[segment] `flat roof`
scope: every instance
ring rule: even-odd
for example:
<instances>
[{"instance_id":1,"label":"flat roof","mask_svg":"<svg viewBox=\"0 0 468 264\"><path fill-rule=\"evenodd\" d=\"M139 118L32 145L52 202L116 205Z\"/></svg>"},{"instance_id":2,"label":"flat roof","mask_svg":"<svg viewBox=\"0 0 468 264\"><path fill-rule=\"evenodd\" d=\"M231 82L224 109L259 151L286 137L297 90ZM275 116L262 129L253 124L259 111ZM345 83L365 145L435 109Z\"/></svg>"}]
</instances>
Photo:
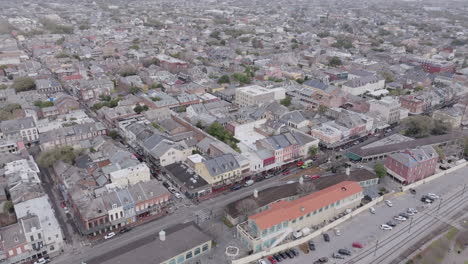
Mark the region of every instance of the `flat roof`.
<instances>
[{"instance_id":1,"label":"flat roof","mask_svg":"<svg viewBox=\"0 0 468 264\"><path fill-rule=\"evenodd\" d=\"M154 264L161 263L189 250L212 240L212 238L206 234L197 226L192 222L183 224L179 224L171 227L166 230L166 237L165 241L160 241L158 233L153 234L105 254L87 261L88 264L127 264L131 263L146 264Z\"/></svg>"}]
</instances>

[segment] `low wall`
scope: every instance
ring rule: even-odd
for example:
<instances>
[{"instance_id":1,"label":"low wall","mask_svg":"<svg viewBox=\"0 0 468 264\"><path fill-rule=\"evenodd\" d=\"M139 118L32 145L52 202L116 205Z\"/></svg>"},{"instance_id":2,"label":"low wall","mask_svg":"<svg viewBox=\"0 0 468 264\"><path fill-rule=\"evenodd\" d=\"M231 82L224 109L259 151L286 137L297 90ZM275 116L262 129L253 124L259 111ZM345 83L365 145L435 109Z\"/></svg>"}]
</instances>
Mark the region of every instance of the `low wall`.
<instances>
[{"instance_id":1,"label":"low wall","mask_svg":"<svg viewBox=\"0 0 468 264\"><path fill-rule=\"evenodd\" d=\"M361 207L331 223L322 228L318 229L307 236L301 238L278 246L273 248L268 249L245 257L240 259L232 260L231 264L243 264L252 262L262 258L290 248L295 247L301 244L306 243L310 240L318 236L344 222L348 220L358 214L369 209L371 207L385 199L382 195L381 197L377 198L369 203Z\"/></svg>"},{"instance_id":2,"label":"low wall","mask_svg":"<svg viewBox=\"0 0 468 264\"><path fill-rule=\"evenodd\" d=\"M421 185L432 181L440 177L453 172L457 170L467 166L468 162L464 161L464 162L451 168L433 175L424 179L408 185L402 187L401 189L402 191L406 191L410 189L410 188L414 188Z\"/></svg>"}]
</instances>

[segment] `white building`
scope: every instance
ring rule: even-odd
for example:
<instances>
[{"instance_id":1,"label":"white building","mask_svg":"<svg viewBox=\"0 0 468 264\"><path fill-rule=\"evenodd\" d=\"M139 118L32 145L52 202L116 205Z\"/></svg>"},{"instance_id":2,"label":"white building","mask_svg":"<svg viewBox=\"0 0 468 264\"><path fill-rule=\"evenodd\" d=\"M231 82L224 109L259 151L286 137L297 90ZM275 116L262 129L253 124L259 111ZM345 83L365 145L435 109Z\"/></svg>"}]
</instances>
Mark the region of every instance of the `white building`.
<instances>
[{"instance_id":1,"label":"white building","mask_svg":"<svg viewBox=\"0 0 468 264\"><path fill-rule=\"evenodd\" d=\"M391 97L385 97L380 100L373 100L369 101L370 107L370 111L372 112L374 111L380 113L381 116L386 120L387 124L392 124L400 121L401 117L400 118L401 113L400 112L401 106L400 101Z\"/></svg>"},{"instance_id":2,"label":"white building","mask_svg":"<svg viewBox=\"0 0 468 264\"><path fill-rule=\"evenodd\" d=\"M341 88L344 91L353 95L359 95L363 94L367 92L370 92L382 89L384 89L385 85L385 80L376 76L364 76L366 77L356 78L352 79L344 83L343 84Z\"/></svg>"},{"instance_id":3,"label":"white building","mask_svg":"<svg viewBox=\"0 0 468 264\"><path fill-rule=\"evenodd\" d=\"M278 88L270 89L266 88L256 85L250 85L252 86L241 87L236 89L235 98L235 103L240 106L248 106L257 105L257 106L274 101L283 100L286 96L284 88Z\"/></svg>"}]
</instances>

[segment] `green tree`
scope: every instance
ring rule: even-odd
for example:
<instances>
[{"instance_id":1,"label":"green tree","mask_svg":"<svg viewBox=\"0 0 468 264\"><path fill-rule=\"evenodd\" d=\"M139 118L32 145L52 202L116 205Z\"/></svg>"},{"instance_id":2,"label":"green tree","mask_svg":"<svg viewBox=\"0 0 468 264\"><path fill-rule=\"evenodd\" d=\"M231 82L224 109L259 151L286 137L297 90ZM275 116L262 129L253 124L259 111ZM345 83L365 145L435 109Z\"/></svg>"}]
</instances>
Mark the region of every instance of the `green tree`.
<instances>
[{"instance_id":1,"label":"green tree","mask_svg":"<svg viewBox=\"0 0 468 264\"><path fill-rule=\"evenodd\" d=\"M233 73L231 77L237 81L242 84L250 84L251 82L251 81L250 77L245 74L241 73Z\"/></svg>"},{"instance_id":2,"label":"green tree","mask_svg":"<svg viewBox=\"0 0 468 264\"><path fill-rule=\"evenodd\" d=\"M228 75L222 75L218 80L218 84L230 83L230 79Z\"/></svg>"},{"instance_id":3,"label":"green tree","mask_svg":"<svg viewBox=\"0 0 468 264\"><path fill-rule=\"evenodd\" d=\"M134 44L130 46L129 49L139 50L140 48L140 46L136 44Z\"/></svg>"},{"instance_id":4,"label":"green tree","mask_svg":"<svg viewBox=\"0 0 468 264\"><path fill-rule=\"evenodd\" d=\"M115 138L116 140L119 136L118 132L114 130L110 130L107 134L108 136L115 140Z\"/></svg>"},{"instance_id":5,"label":"green tree","mask_svg":"<svg viewBox=\"0 0 468 264\"><path fill-rule=\"evenodd\" d=\"M134 111L135 112L139 114L145 111L149 110L148 106L144 105L138 105L133 109Z\"/></svg>"},{"instance_id":6,"label":"green tree","mask_svg":"<svg viewBox=\"0 0 468 264\"><path fill-rule=\"evenodd\" d=\"M431 131L431 134L434 135L441 135L446 134L451 131L452 127L451 124L442 120L436 119L437 120L433 120Z\"/></svg>"},{"instance_id":7,"label":"green tree","mask_svg":"<svg viewBox=\"0 0 468 264\"><path fill-rule=\"evenodd\" d=\"M290 96L286 96L284 99L280 100L280 104L282 104L282 105L287 107L291 105L292 98Z\"/></svg>"},{"instance_id":8,"label":"green tree","mask_svg":"<svg viewBox=\"0 0 468 264\"><path fill-rule=\"evenodd\" d=\"M69 164L74 164L76 157L83 151L79 149L75 150L73 147L67 146L63 146L65 147L60 147L50 150L43 152L41 152L37 160L39 166L46 168L50 167L60 160L65 162Z\"/></svg>"},{"instance_id":9,"label":"green tree","mask_svg":"<svg viewBox=\"0 0 468 264\"><path fill-rule=\"evenodd\" d=\"M5 202L3 207L3 211L11 214L14 213L14 206L12 201L9 200Z\"/></svg>"},{"instance_id":10,"label":"green tree","mask_svg":"<svg viewBox=\"0 0 468 264\"><path fill-rule=\"evenodd\" d=\"M323 105L319 105L318 109L318 113L322 114L322 115L326 113L327 112L329 108L327 106Z\"/></svg>"},{"instance_id":11,"label":"green tree","mask_svg":"<svg viewBox=\"0 0 468 264\"><path fill-rule=\"evenodd\" d=\"M388 83L394 82L395 80L394 75L389 72L382 72L381 74L384 79L385 77L385 82Z\"/></svg>"},{"instance_id":12,"label":"green tree","mask_svg":"<svg viewBox=\"0 0 468 264\"><path fill-rule=\"evenodd\" d=\"M310 157L314 157L318 154L319 150L319 148L315 146L311 146L308 150L308 153Z\"/></svg>"},{"instance_id":13,"label":"green tree","mask_svg":"<svg viewBox=\"0 0 468 264\"><path fill-rule=\"evenodd\" d=\"M17 77L13 82L13 83L12 87L18 92L33 90L36 88L35 81L33 78L27 77Z\"/></svg>"},{"instance_id":14,"label":"green tree","mask_svg":"<svg viewBox=\"0 0 468 264\"><path fill-rule=\"evenodd\" d=\"M51 101L35 101L34 104L36 107L42 108L54 106L54 103Z\"/></svg>"},{"instance_id":15,"label":"green tree","mask_svg":"<svg viewBox=\"0 0 468 264\"><path fill-rule=\"evenodd\" d=\"M129 88L129 92L134 95L140 92L140 89L138 87L132 86Z\"/></svg>"},{"instance_id":16,"label":"green tree","mask_svg":"<svg viewBox=\"0 0 468 264\"><path fill-rule=\"evenodd\" d=\"M124 67L119 70L119 74L123 77L131 76L132 75L136 75L136 73L137 73L135 68L131 66L126 66Z\"/></svg>"},{"instance_id":17,"label":"green tree","mask_svg":"<svg viewBox=\"0 0 468 264\"><path fill-rule=\"evenodd\" d=\"M385 175L386 177L387 171L385 167L382 163L378 163L374 165L374 171L376 175L380 178L383 178Z\"/></svg>"},{"instance_id":18,"label":"green tree","mask_svg":"<svg viewBox=\"0 0 468 264\"><path fill-rule=\"evenodd\" d=\"M426 116L413 116L408 118L404 121L404 125L406 128L404 134L407 136L415 137L419 138L428 136L430 134L431 126L431 118Z\"/></svg>"},{"instance_id":19,"label":"green tree","mask_svg":"<svg viewBox=\"0 0 468 264\"><path fill-rule=\"evenodd\" d=\"M446 157L445 152L441 147L437 146L435 146L434 149L438 155L439 156L439 160L444 160Z\"/></svg>"},{"instance_id":20,"label":"green tree","mask_svg":"<svg viewBox=\"0 0 468 264\"><path fill-rule=\"evenodd\" d=\"M329 64L328 65L332 67L334 67L342 65L342 62L340 58L335 56L334 56L329 60Z\"/></svg>"}]
</instances>

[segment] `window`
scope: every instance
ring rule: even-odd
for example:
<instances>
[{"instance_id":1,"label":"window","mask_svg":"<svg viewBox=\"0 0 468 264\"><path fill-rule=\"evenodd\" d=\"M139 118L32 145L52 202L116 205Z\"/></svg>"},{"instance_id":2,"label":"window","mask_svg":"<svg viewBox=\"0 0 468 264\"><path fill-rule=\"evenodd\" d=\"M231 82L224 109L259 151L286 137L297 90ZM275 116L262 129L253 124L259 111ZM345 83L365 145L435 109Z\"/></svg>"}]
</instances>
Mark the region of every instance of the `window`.
<instances>
[{"instance_id":1,"label":"window","mask_svg":"<svg viewBox=\"0 0 468 264\"><path fill-rule=\"evenodd\" d=\"M41 239L41 235L42 234L38 233L38 239Z\"/></svg>"},{"instance_id":2,"label":"window","mask_svg":"<svg viewBox=\"0 0 468 264\"><path fill-rule=\"evenodd\" d=\"M283 228L286 228L288 226L288 222L286 221L287 222L283 222Z\"/></svg>"},{"instance_id":3,"label":"window","mask_svg":"<svg viewBox=\"0 0 468 264\"><path fill-rule=\"evenodd\" d=\"M303 220L303 216L302 215L299 219L301 222Z\"/></svg>"},{"instance_id":4,"label":"window","mask_svg":"<svg viewBox=\"0 0 468 264\"><path fill-rule=\"evenodd\" d=\"M204 244L202 248L203 252L207 250L208 250L209 246L208 244Z\"/></svg>"},{"instance_id":5,"label":"window","mask_svg":"<svg viewBox=\"0 0 468 264\"><path fill-rule=\"evenodd\" d=\"M192 251L191 251L187 253L185 258L187 259L185 260L192 258L193 254L192 255Z\"/></svg>"},{"instance_id":6,"label":"window","mask_svg":"<svg viewBox=\"0 0 468 264\"><path fill-rule=\"evenodd\" d=\"M200 254L201 251L199 247L194 250L194 255L196 255Z\"/></svg>"},{"instance_id":7,"label":"window","mask_svg":"<svg viewBox=\"0 0 468 264\"><path fill-rule=\"evenodd\" d=\"M267 234L267 230L263 230L262 232L262 236L266 236Z\"/></svg>"},{"instance_id":8,"label":"window","mask_svg":"<svg viewBox=\"0 0 468 264\"><path fill-rule=\"evenodd\" d=\"M175 259L171 259L169 262L169 264L176 264L176 263Z\"/></svg>"},{"instance_id":9,"label":"window","mask_svg":"<svg viewBox=\"0 0 468 264\"><path fill-rule=\"evenodd\" d=\"M329 207L329 205L327 205L324 210L327 210Z\"/></svg>"},{"instance_id":10,"label":"window","mask_svg":"<svg viewBox=\"0 0 468 264\"><path fill-rule=\"evenodd\" d=\"M184 260L185 260L183 255L182 255L177 258L177 262L178 264L184 262Z\"/></svg>"},{"instance_id":11,"label":"window","mask_svg":"<svg viewBox=\"0 0 468 264\"><path fill-rule=\"evenodd\" d=\"M314 211L313 213L314 215L317 214L317 211Z\"/></svg>"},{"instance_id":12,"label":"window","mask_svg":"<svg viewBox=\"0 0 468 264\"><path fill-rule=\"evenodd\" d=\"M34 241L34 236L32 234L30 237L31 241Z\"/></svg>"},{"instance_id":13,"label":"window","mask_svg":"<svg viewBox=\"0 0 468 264\"><path fill-rule=\"evenodd\" d=\"M292 222L292 223L296 223L296 219L295 218Z\"/></svg>"},{"instance_id":14,"label":"window","mask_svg":"<svg viewBox=\"0 0 468 264\"><path fill-rule=\"evenodd\" d=\"M322 212L323 210L323 208L321 208L320 207L319 212Z\"/></svg>"},{"instance_id":15,"label":"window","mask_svg":"<svg viewBox=\"0 0 468 264\"><path fill-rule=\"evenodd\" d=\"M305 216L307 217L310 217L311 213L309 213Z\"/></svg>"}]
</instances>

